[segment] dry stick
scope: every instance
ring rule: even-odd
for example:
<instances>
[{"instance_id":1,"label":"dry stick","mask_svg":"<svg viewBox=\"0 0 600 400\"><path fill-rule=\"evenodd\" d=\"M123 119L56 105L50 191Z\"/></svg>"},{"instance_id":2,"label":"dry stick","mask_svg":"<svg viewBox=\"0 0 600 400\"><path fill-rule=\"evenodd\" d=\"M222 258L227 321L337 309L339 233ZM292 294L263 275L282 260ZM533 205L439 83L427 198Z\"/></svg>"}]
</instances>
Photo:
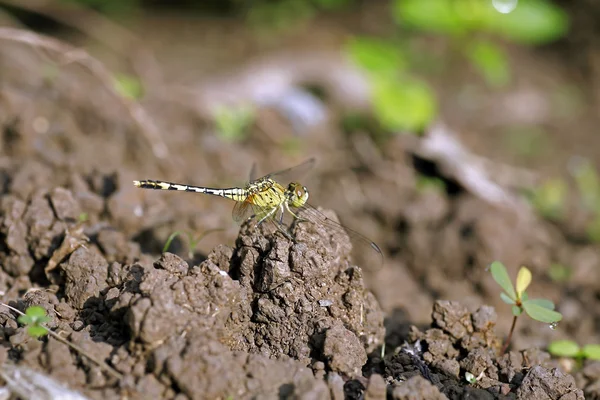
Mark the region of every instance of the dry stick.
<instances>
[{"instance_id":1,"label":"dry stick","mask_svg":"<svg viewBox=\"0 0 600 400\"><path fill-rule=\"evenodd\" d=\"M55 339L68 346L69 346L99 366L103 370L119 380L123 378L122 374L102 361L93 356L88 354L85 350L63 338L59 335L43 325L41 325L47 332L51 336ZM20 315L25 315L24 313L17 309L7 304L0 302L0 304L17 313Z\"/></svg>"},{"instance_id":2,"label":"dry stick","mask_svg":"<svg viewBox=\"0 0 600 400\"><path fill-rule=\"evenodd\" d=\"M162 82L162 75L157 61L153 54L135 34L118 24L92 9L74 2L66 3L56 2L56 0L0 0L0 2L18 8L46 16L66 26L72 27L106 46L116 53L130 60L131 64L137 75L147 81ZM105 34L110 31L110 35Z\"/></svg>"},{"instance_id":3,"label":"dry stick","mask_svg":"<svg viewBox=\"0 0 600 400\"><path fill-rule=\"evenodd\" d=\"M62 57L60 64L65 65L70 63L74 63L84 67L103 84L103 85L128 111L130 115L136 123L151 147L154 154L158 159L165 160L168 156L168 148L162 140L157 128L151 118L140 104L121 95L116 89L114 84L115 80L111 73L107 70L101 62L93 57L83 49L78 49L58 40L29 31L20 29L0 27L0 40L4 40L29 45L33 47L50 51L55 53Z\"/></svg>"},{"instance_id":4,"label":"dry stick","mask_svg":"<svg viewBox=\"0 0 600 400\"><path fill-rule=\"evenodd\" d=\"M514 316L509 334L503 346L501 351L500 356L503 356L505 353L510 343L515 327L517 319L517 316Z\"/></svg>"}]
</instances>

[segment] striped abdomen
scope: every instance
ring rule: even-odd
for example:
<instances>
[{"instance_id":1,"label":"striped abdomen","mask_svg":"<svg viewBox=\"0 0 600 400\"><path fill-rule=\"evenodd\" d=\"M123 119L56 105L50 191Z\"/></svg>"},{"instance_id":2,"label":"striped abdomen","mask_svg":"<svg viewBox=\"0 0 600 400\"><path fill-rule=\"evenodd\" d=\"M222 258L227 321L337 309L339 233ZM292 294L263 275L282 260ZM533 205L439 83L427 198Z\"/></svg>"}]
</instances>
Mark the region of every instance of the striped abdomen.
<instances>
[{"instance_id":1,"label":"striped abdomen","mask_svg":"<svg viewBox=\"0 0 600 400\"><path fill-rule=\"evenodd\" d=\"M219 189L187 185L162 181L148 180L142 180L140 181L134 181L134 185L139 188L161 190L173 190L190 192L201 193L223 197L239 202L245 201L248 196L248 191L243 188L233 188Z\"/></svg>"}]
</instances>

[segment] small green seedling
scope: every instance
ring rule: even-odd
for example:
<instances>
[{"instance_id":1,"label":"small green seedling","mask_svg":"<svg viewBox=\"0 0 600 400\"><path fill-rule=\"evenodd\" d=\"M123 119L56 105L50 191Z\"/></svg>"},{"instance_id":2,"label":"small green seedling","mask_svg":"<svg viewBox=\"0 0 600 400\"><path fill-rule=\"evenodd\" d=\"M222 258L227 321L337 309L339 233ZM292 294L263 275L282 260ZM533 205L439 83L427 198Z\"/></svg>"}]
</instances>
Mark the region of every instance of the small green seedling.
<instances>
[{"instance_id":1,"label":"small green seedling","mask_svg":"<svg viewBox=\"0 0 600 400\"><path fill-rule=\"evenodd\" d=\"M480 380L484 375L484 371L481 372L477 377L473 374L472 373L467 371L465 374L465 380L470 384L474 384Z\"/></svg>"},{"instance_id":2,"label":"small green seedling","mask_svg":"<svg viewBox=\"0 0 600 400\"><path fill-rule=\"evenodd\" d=\"M188 239L188 258L193 260L194 256L194 252L197 246L203 238L207 236L208 234L224 230L220 228L206 230L205 232L195 236L190 232L180 231L176 231L171 234L168 238L162 250L163 253L167 252L175 238L180 235L186 235Z\"/></svg>"},{"instance_id":3,"label":"small green seedling","mask_svg":"<svg viewBox=\"0 0 600 400\"><path fill-rule=\"evenodd\" d=\"M501 351L501 356L505 352L509 344L513 334L518 316L524 312L533 319L542 322L550 324L551 328L555 329L557 324L562 318L562 314L554 310L555 306L552 301L545 299L529 299L526 290L530 284L532 279L532 275L528 268L522 266L518 273L516 283L516 290L511 281L505 266L500 262L496 261L491 264L490 269L494 280L500 285L504 292L500 294L501 299L506 303L512 305L513 320L509 334L505 343Z\"/></svg>"},{"instance_id":4,"label":"small green seedling","mask_svg":"<svg viewBox=\"0 0 600 400\"><path fill-rule=\"evenodd\" d=\"M27 308L25 314L18 317L18 322L26 326L27 328L27 332L31 337L38 338L44 336L48 334L48 330L43 324L50 321L50 318L46 315L46 311L43 307L37 306L32 306Z\"/></svg>"},{"instance_id":5,"label":"small green seedling","mask_svg":"<svg viewBox=\"0 0 600 400\"><path fill-rule=\"evenodd\" d=\"M589 359L592 360L600 360L600 344L590 344L580 347L576 342L569 340L557 340L549 344L548 351L553 355L559 357L567 357L579 360Z\"/></svg>"}]
</instances>

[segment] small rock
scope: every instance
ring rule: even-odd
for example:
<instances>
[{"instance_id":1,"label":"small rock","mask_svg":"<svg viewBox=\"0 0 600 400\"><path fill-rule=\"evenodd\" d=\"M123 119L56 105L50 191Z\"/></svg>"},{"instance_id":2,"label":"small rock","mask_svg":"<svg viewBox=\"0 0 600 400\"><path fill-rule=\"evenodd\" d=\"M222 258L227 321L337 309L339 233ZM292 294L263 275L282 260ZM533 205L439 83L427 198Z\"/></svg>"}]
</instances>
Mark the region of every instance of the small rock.
<instances>
[{"instance_id":1,"label":"small rock","mask_svg":"<svg viewBox=\"0 0 600 400\"><path fill-rule=\"evenodd\" d=\"M342 373L348 376L355 376L360 374L362 366L367 362L367 354L362 344L357 336L352 332L343 327L341 324L337 324L326 331L323 349L323 354L327 360L327 364L331 370Z\"/></svg>"},{"instance_id":2,"label":"small rock","mask_svg":"<svg viewBox=\"0 0 600 400\"><path fill-rule=\"evenodd\" d=\"M332 400L344 400L345 396L344 395L344 382L342 378L339 374L333 372L328 374L327 378L327 382Z\"/></svg>"},{"instance_id":3,"label":"small rock","mask_svg":"<svg viewBox=\"0 0 600 400\"><path fill-rule=\"evenodd\" d=\"M378 374L372 374L369 379L369 380L365 394L365 400L386 400L386 384L382 376Z\"/></svg>"},{"instance_id":4,"label":"small rock","mask_svg":"<svg viewBox=\"0 0 600 400\"><path fill-rule=\"evenodd\" d=\"M464 336L473 332L473 328L471 320L471 316L466 307L457 302L440 300L435 302L433 309L432 317L434 322L434 326L438 327L455 339L459 340Z\"/></svg>"},{"instance_id":5,"label":"small rock","mask_svg":"<svg viewBox=\"0 0 600 400\"><path fill-rule=\"evenodd\" d=\"M58 219L63 221L68 220L76 221L81 213L79 205L70 191L61 187L57 187L52 190L49 195L52 206Z\"/></svg>"}]
</instances>

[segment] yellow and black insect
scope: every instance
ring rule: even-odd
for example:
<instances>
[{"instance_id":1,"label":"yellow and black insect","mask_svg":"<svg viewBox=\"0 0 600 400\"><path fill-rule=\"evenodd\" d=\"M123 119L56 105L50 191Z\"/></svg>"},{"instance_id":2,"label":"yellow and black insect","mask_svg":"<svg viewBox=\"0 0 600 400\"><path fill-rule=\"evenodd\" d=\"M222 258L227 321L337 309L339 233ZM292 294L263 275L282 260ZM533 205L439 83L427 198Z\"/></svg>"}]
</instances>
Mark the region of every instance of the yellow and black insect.
<instances>
[{"instance_id":1,"label":"yellow and black insect","mask_svg":"<svg viewBox=\"0 0 600 400\"><path fill-rule=\"evenodd\" d=\"M249 183L242 187L225 188L221 189L181 184L162 181L148 180L134 181L135 186L146 189L167 190L174 190L207 194L227 198L236 202L232 212L233 220L240 223L248 219L257 219L257 226L265 222L272 223L291 240L292 238L284 227L284 217L287 212L296 219L309 221L313 223L325 225L334 230L346 232L354 240L366 243L382 258L382 252L376 244L358 233L342 226L307 203L309 193L306 187L294 181L285 186L278 182L290 181L292 177L302 175L315 165L315 159L311 158L303 163L294 167L255 179L255 168L253 167ZM303 214L300 218L298 214Z\"/></svg>"}]
</instances>

